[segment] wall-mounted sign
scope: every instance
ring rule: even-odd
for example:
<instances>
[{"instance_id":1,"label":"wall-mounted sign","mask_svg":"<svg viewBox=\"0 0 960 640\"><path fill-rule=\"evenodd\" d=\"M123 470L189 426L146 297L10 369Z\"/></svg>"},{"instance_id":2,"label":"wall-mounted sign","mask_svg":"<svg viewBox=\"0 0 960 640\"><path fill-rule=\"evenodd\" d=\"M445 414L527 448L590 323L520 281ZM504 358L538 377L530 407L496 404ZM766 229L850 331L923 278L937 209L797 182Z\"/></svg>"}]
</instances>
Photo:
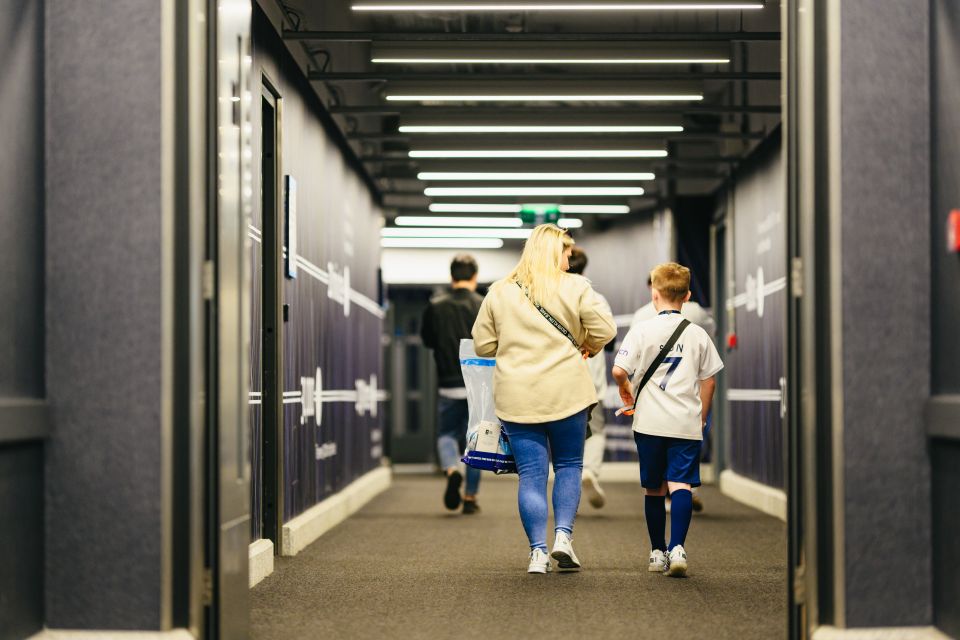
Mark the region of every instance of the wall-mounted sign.
<instances>
[{"instance_id":1,"label":"wall-mounted sign","mask_svg":"<svg viewBox=\"0 0 960 640\"><path fill-rule=\"evenodd\" d=\"M297 277L297 192L295 179L289 175L284 175L284 242L286 251L285 258L285 273L287 277L293 279Z\"/></svg>"},{"instance_id":2,"label":"wall-mounted sign","mask_svg":"<svg viewBox=\"0 0 960 640\"><path fill-rule=\"evenodd\" d=\"M556 223L560 217L560 213L559 206L555 204L527 204L522 206L520 214L521 220L526 224L533 224L538 225L546 223Z\"/></svg>"}]
</instances>

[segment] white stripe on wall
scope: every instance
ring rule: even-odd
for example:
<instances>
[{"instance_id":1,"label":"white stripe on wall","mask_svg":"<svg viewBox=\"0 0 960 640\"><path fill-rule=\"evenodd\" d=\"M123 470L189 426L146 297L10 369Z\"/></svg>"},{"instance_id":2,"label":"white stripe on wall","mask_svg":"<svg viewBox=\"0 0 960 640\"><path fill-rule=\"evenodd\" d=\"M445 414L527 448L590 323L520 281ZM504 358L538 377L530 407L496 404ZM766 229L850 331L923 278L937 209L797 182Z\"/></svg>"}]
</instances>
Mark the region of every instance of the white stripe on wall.
<instances>
[{"instance_id":1,"label":"white stripe on wall","mask_svg":"<svg viewBox=\"0 0 960 640\"><path fill-rule=\"evenodd\" d=\"M364 309L380 319L385 318L385 312L377 302L371 299L360 292L351 288L349 291L350 300L358 306ZM296 258L297 267L302 269L312 277L325 285L329 285L329 274L324 270L299 255ZM253 225L248 225L248 236L256 242L262 242L262 232ZM284 258L286 255L286 249L284 248Z\"/></svg>"},{"instance_id":2,"label":"white stripe on wall","mask_svg":"<svg viewBox=\"0 0 960 640\"><path fill-rule=\"evenodd\" d=\"M786 288L787 281L786 277L782 277L765 284L763 288L762 295L765 297L769 296ZM746 305L749 297L747 293L740 293L727 301L726 305L728 310L740 307Z\"/></svg>"},{"instance_id":3,"label":"white stripe on wall","mask_svg":"<svg viewBox=\"0 0 960 640\"><path fill-rule=\"evenodd\" d=\"M728 389L726 398L730 401L745 401L768 402L781 402L782 398L782 391L779 389Z\"/></svg>"}]
</instances>

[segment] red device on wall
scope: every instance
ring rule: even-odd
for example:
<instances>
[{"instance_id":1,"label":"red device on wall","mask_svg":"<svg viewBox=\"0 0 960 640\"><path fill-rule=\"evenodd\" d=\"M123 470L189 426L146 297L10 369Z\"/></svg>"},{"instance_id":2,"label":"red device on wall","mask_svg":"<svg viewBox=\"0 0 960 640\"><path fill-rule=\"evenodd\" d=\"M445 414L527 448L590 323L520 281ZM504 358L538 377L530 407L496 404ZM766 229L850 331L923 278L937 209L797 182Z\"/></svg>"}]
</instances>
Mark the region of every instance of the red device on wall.
<instances>
[{"instance_id":1,"label":"red device on wall","mask_svg":"<svg viewBox=\"0 0 960 640\"><path fill-rule=\"evenodd\" d=\"M953 209L948 216L947 225L947 250L952 253L960 253L960 209Z\"/></svg>"}]
</instances>

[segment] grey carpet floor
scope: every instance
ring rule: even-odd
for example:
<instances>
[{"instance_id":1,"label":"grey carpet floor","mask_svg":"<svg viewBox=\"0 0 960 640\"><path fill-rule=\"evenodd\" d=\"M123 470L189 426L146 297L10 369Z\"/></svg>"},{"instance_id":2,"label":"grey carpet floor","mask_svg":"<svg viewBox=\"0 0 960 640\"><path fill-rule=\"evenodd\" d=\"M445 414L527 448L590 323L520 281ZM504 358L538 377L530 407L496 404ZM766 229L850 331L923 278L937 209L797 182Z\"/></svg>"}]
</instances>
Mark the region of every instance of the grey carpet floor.
<instances>
[{"instance_id":1,"label":"grey carpet floor","mask_svg":"<svg viewBox=\"0 0 960 640\"><path fill-rule=\"evenodd\" d=\"M707 509L695 517L686 543L690 564L689 577L677 580L645 571L649 546L638 484L605 484L609 503L599 511L582 502L575 529L575 548L585 569L577 574L526 575L527 546L516 509L516 480L485 477L480 493L482 512L468 517L445 511L441 501L443 481L440 477L398 476L390 489L294 558L277 558L276 571L251 591L251 637L260 640L341 638L551 638L635 638L774 639L786 636L786 531L783 523L730 500L709 486L701 491Z\"/></svg>"}]
</instances>

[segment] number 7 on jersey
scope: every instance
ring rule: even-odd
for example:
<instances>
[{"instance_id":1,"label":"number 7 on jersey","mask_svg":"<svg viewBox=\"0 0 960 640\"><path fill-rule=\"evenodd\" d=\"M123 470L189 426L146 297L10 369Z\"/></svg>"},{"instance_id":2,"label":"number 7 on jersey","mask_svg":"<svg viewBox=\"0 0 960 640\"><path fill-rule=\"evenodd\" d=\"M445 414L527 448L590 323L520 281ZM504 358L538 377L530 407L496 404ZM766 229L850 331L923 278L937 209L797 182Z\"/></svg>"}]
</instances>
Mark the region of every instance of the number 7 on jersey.
<instances>
[{"instance_id":1,"label":"number 7 on jersey","mask_svg":"<svg viewBox=\"0 0 960 640\"><path fill-rule=\"evenodd\" d=\"M663 365L669 364L670 365L659 385L661 389L665 391L670 379L678 367L682 359L682 356L673 356L664 358Z\"/></svg>"}]
</instances>

